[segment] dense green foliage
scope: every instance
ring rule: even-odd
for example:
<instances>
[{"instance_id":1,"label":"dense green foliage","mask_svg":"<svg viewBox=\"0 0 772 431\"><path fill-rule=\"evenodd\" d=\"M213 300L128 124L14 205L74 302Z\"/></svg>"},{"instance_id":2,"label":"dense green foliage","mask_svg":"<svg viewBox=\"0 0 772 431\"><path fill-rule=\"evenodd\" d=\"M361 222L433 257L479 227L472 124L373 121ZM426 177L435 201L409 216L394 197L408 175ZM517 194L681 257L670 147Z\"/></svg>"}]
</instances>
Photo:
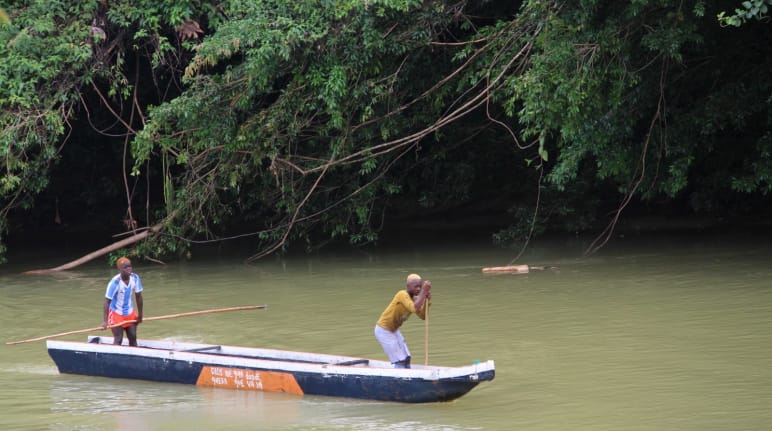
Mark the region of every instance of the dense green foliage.
<instances>
[{"instance_id":1,"label":"dense green foliage","mask_svg":"<svg viewBox=\"0 0 772 431\"><path fill-rule=\"evenodd\" d=\"M749 20L753 19L760 20L769 20L768 11L769 13L769 7L772 6L772 0L746 0L741 2L741 6L734 9L733 14L729 15L724 11L720 12L717 16L720 23L733 26L738 27Z\"/></svg>"},{"instance_id":2,"label":"dense green foliage","mask_svg":"<svg viewBox=\"0 0 772 431\"><path fill-rule=\"evenodd\" d=\"M12 22L0 27L0 144L6 165L0 180L0 233L15 213L42 211L47 194L89 205L104 222L123 219L128 227L162 224L164 234L142 244L134 253L152 256L185 252L190 242L238 235L254 238L255 258L302 242L308 249L339 238L356 245L376 241L380 229L398 219L455 220L487 214L510 214L510 226L494 235L502 243L516 243L546 229L583 230L614 222L629 204L652 211L683 211L728 216L766 209L764 198L772 188L770 156L770 29L763 21L748 21L740 27L723 27L716 17L735 3L661 0L557 2L354 0L230 1L1 2ZM105 186L84 191L48 183L58 175Z\"/></svg>"}]
</instances>

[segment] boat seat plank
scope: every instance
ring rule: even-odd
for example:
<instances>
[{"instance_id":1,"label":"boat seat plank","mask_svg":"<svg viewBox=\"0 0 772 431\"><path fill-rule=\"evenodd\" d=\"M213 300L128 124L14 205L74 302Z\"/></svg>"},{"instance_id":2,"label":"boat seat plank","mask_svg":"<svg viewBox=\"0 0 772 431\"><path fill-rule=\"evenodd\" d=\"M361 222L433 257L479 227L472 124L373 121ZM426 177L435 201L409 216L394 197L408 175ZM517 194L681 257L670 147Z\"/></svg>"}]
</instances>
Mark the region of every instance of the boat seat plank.
<instances>
[{"instance_id":1,"label":"boat seat plank","mask_svg":"<svg viewBox=\"0 0 772 431\"><path fill-rule=\"evenodd\" d=\"M369 359L356 359L352 360L346 361L330 364L330 365L345 366L358 365L362 364L366 365L369 364Z\"/></svg>"},{"instance_id":2,"label":"boat seat plank","mask_svg":"<svg viewBox=\"0 0 772 431\"><path fill-rule=\"evenodd\" d=\"M217 345L219 346L210 346L195 348L179 350L177 351L184 352L202 352L210 350L221 350L221 346Z\"/></svg>"},{"instance_id":3,"label":"boat seat plank","mask_svg":"<svg viewBox=\"0 0 772 431\"><path fill-rule=\"evenodd\" d=\"M314 364L325 364L325 362L313 360L298 359L290 358L281 358L266 356L246 354L247 353L232 353L227 351L223 351L220 346L207 346L209 347L187 349L177 350L173 350L178 352L193 353L204 353L218 356L251 359L271 361ZM171 350L169 349L159 349L162 350Z\"/></svg>"}]
</instances>

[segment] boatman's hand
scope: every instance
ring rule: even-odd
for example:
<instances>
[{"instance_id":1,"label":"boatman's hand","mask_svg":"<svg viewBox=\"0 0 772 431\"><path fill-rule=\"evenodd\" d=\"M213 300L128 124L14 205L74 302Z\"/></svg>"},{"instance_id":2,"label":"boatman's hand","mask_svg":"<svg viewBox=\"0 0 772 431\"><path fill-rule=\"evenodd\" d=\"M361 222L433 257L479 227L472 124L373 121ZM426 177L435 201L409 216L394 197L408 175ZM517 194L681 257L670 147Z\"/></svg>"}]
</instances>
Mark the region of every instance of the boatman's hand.
<instances>
[{"instance_id":1,"label":"boatman's hand","mask_svg":"<svg viewBox=\"0 0 772 431\"><path fill-rule=\"evenodd\" d=\"M108 325L106 321L103 321L102 326L101 324L101 329L103 330L107 329L107 327Z\"/></svg>"},{"instance_id":2,"label":"boatman's hand","mask_svg":"<svg viewBox=\"0 0 772 431\"><path fill-rule=\"evenodd\" d=\"M427 293L426 294L426 298L430 299L431 297L431 282L428 280L427 280L423 282L422 289L425 289Z\"/></svg>"}]
</instances>

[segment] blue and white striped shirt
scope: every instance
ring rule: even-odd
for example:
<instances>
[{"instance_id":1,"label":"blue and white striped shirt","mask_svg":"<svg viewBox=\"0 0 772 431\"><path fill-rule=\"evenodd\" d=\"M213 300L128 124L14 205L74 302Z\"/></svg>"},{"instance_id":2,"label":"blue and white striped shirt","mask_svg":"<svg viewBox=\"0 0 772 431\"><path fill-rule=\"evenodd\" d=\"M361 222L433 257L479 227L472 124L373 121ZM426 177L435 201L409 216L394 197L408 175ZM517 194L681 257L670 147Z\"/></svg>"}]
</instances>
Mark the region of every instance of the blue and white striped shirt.
<instances>
[{"instance_id":1,"label":"blue and white striped shirt","mask_svg":"<svg viewBox=\"0 0 772 431\"><path fill-rule=\"evenodd\" d=\"M113 277L110 281L107 286L105 297L111 300L110 305L110 309L123 316L131 314L134 308L132 298L132 292L143 292L143 287L140 278L137 274L133 273L130 275L128 285L124 283L119 274Z\"/></svg>"}]
</instances>

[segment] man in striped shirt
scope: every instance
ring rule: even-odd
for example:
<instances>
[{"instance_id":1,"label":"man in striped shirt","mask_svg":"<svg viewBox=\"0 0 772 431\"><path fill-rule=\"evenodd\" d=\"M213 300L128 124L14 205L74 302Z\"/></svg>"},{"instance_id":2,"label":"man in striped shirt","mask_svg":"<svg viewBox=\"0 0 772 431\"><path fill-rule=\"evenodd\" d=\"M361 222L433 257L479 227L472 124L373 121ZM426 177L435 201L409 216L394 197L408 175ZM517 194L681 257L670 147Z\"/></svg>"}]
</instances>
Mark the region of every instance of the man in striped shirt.
<instances>
[{"instance_id":1,"label":"man in striped shirt","mask_svg":"<svg viewBox=\"0 0 772 431\"><path fill-rule=\"evenodd\" d=\"M115 261L120 272L110 280L107 286L103 311L104 320L101 328L111 327L114 338L114 344L118 345L122 344L124 330L131 346L137 346L137 325L142 322L143 301L142 296L143 287L139 276L132 272L132 266L130 260L124 256ZM132 292L136 301L136 310L132 299Z\"/></svg>"}]
</instances>

